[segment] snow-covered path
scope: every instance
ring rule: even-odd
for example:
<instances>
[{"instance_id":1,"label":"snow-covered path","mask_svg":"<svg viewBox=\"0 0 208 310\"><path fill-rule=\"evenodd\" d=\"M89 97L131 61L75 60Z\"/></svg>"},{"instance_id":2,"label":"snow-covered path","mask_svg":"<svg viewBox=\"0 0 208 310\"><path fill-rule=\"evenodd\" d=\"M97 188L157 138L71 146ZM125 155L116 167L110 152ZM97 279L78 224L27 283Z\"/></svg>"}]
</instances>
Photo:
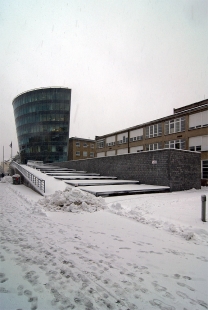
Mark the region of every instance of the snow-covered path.
<instances>
[{"instance_id":1,"label":"snow-covered path","mask_svg":"<svg viewBox=\"0 0 208 310\"><path fill-rule=\"evenodd\" d=\"M111 213L106 210L92 213L84 212L79 213L63 212L43 212L32 197L39 196L28 189L28 196L20 194L22 186L16 187L6 183L0 183L1 231L0 258L1 262L0 285L0 310L33 309L47 310L52 309L130 309L191 310L208 309L208 301L207 280L208 276L207 237L187 240L180 235L170 231L166 231L126 217ZM119 197L113 197L105 200L115 204ZM126 205L127 200L122 197Z\"/></svg>"}]
</instances>

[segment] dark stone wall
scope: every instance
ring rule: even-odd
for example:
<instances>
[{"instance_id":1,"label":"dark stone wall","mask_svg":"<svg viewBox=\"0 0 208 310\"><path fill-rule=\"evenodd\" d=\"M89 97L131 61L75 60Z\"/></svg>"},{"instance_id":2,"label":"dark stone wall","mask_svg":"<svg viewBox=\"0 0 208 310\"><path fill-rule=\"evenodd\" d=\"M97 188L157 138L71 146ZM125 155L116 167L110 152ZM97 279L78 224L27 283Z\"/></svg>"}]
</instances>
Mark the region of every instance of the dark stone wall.
<instances>
[{"instance_id":1,"label":"dark stone wall","mask_svg":"<svg viewBox=\"0 0 208 310\"><path fill-rule=\"evenodd\" d=\"M99 173L105 176L115 176L119 179L135 180L139 180L140 183L156 185L170 186L171 191L187 190L192 188L201 189L201 155L200 153L174 149L163 149L161 150L127 154L82 160L75 160L67 162L62 162L53 163L53 165L57 165L61 167L66 167L78 170L83 170L89 172ZM157 164L153 164L152 161L157 161Z\"/></svg>"}]
</instances>

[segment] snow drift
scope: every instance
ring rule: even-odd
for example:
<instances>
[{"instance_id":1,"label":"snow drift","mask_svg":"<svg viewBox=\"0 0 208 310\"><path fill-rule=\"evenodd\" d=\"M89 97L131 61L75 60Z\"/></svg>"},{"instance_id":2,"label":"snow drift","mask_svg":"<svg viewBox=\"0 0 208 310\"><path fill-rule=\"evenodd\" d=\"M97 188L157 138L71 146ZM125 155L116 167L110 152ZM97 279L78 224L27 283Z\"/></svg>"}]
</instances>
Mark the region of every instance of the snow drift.
<instances>
[{"instance_id":1,"label":"snow drift","mask_svg":"<svg viewBox=\"0 0 208 310\"><path fill-rule=\"evenodd\" d=\"M0 181L0 182L5 183L12 183L13 181L12 177L10 176L4 176Z\"/></svg>"},{"instance_id":2,"label":"snow drift","mask_svg":"<svg viewBox=\"0 0 208 310\"><path fill-rule=\"evenodd\" d=\"M78 212L84 211L89 212L94 212L105 209L106 205L105 200L101 197L96 197L93 195L89 193L83 191L77 188L65 187L67 188L63 191L56 191L54 194L46 196L38 201L38 204L42 206L45 210L49 211L53 211Z\"/></svg>"}]
</instances>

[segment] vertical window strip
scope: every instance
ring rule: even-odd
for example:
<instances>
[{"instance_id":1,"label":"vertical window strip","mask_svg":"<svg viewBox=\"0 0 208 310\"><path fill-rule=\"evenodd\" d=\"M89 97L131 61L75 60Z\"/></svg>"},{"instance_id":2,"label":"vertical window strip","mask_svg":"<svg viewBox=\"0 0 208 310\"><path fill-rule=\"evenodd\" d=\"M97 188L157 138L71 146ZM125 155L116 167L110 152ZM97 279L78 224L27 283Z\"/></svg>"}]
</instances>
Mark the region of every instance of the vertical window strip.
<instances>
[{"instance_id":1,"label":"vertical window strip","mask_svg":"<svg viewBox=\"0 0 208 310\"><path fill-rule=\"evenodd\" d=\"M185 117L180 117L182 118L173 119L175 120L166 121L165 124L165 135L179 132L184 131L185 131Z\"/></svg>"},{"instance_id":2,"label":"vertical window strip","mask_svg":"<svg viewBox=\"0 0 208 310\"><path fill-rule=\"evenodd\" d=\"M160 123L158 124L151 125L147 127L146 128L146 138L150 138L162 135L162 124Z\"/></svg>"}]
</instances>

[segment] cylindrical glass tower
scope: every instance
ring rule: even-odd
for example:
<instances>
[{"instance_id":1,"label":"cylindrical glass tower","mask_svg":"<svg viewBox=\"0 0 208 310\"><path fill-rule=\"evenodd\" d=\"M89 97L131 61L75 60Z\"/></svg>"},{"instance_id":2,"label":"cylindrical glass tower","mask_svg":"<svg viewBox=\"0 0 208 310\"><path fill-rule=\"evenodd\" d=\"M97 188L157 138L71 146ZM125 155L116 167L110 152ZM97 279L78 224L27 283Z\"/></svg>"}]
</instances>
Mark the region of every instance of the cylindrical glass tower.
<instances>
[{"instance_id":1,"label":"cylindrical glass tower","mask_svg":"<svg viewBox=\"0 0 208 310\"><path fill-rule=\"evenodd\" d=\"M28 91L17 96L13 101L13 105L16 127L19 149L21 158L21 162L25 164L29 160L34 160L43 161L44 163L48 163L56 161L67 161L68 157L68 148L69 132L70 116L71 94L71 89L59 87L50 87L48 88L41 88Z\"/></svg>"}]
</instances>

